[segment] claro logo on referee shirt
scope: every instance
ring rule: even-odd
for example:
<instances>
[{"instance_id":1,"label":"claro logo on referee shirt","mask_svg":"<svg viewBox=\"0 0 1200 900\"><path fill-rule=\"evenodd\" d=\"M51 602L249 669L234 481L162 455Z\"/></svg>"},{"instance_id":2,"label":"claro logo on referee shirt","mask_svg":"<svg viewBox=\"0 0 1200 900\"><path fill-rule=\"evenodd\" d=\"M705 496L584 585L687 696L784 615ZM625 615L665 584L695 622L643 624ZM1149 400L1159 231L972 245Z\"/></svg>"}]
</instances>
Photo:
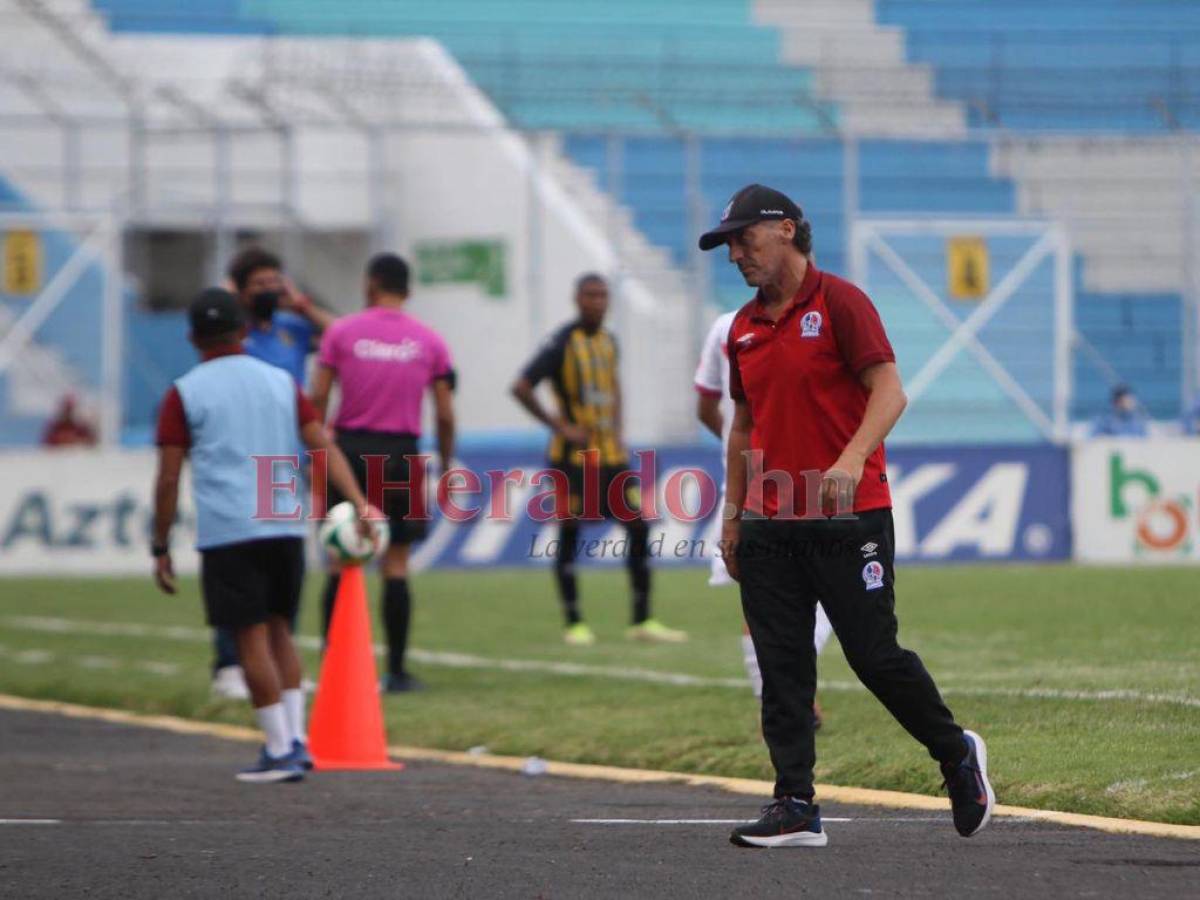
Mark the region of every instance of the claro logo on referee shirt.
<instances>
[{"instance_id":1,"label":"claro logo on referee shirt","mask_svg":"<svg viewBox=\"0 0 1200 900\"><path fill-rule=\"evenodd\" d=\"M356 340L353 346L353 352L356 358L363 360L398 362L409 362L419 357L423 348L420 342L410 338L406 338L398 344L389 343L366 338Z\"/></svg>"}]
</instances>

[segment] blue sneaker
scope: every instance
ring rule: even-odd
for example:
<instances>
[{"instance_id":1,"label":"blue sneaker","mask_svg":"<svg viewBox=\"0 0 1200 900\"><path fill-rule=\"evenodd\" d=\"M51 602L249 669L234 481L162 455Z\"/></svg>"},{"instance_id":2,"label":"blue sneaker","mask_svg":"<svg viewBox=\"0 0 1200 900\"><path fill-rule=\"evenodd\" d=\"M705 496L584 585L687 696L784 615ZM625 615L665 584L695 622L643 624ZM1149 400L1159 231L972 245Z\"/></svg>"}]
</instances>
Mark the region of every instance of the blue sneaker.
<instances>
[{"instance_id":1,"label":"blue sneaker","mask_svg":"<svg viewBox=\"0 0 1200 900\"><path fill-rule=\"evenodd\" d=\"M949 793L955 827L961 836L969 837L979 832L988 824L995 804L995 794L988 779L986 746L981 737L973 731L965 730L964 737L968 750L962 761L956 765L942 765L944 784Z\"/></svg>"},{"instance_id":2,"label":"blue sneaker","mask_svg":"<svg viewBox=\"0 0 1200 900\"><path fill-rule=\"evenodd\" d=\"M310 771L314 768L314 763L311 755L308 750L306 743L298 739L294 739L290 756L297 762L298 762L304 771Z\"/></svg>"},{"instance_id":3,"label":"blue sneaker","mask_svg":"<svg viewBox=\"0 0 1200 900\"><path fill-rule=\"evenodd\" d=\"M304 770L301 764L294 758L294 751L282 757L271 757L264 746L261 752L258 762L255 766L243 770L236 775L237 780L248 783L262 783L293 782L302 780L304 776Z\"/></svg>"},{"instance_id":4,"label":"blue sneaker","mask_svg":"<svg viewBox=\"0 0 1200 900\"><path fill-rule=\"evenodd\" d=\"M825 846L828 841L827 834L822 829L819 806L790 797L782 797L774 800L762 809L762 816L758 821L737 827L733 830L730 841L737 846L768 848L809 846L814 847Z\"/></svg>"}]
</instances>

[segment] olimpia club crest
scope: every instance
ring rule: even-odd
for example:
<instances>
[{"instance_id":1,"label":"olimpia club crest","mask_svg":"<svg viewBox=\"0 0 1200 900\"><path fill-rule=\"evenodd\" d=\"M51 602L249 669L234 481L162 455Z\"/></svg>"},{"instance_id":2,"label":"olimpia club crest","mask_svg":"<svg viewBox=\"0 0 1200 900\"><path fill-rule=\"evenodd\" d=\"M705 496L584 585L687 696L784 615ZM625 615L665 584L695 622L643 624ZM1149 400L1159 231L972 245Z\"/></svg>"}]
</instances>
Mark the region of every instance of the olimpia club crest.
<instances>
[{"instance_id":1,"label":"olimpia club crest","mask_svg":"<svg viewBox=\"0 0 1200 900\"><path fill-rule=\"evenodd\" d=\"M876 560L866 563L862 571L862 578L864 582L864 586L866 591L876 590L884 587L884 567L879 561Z\"/></svg>"},{"instance_id":2,"label":"olimpia club crest","mask_svg":"<svg viewBox=\"0 0 1200 900\"><path fill-rule=\"evenodd\" d=\"M821 313L818 311L810 311L803 316L800 321L801 333L801 338L814 338L820 336L823 320Z\"/></svg>"}]
</instances>

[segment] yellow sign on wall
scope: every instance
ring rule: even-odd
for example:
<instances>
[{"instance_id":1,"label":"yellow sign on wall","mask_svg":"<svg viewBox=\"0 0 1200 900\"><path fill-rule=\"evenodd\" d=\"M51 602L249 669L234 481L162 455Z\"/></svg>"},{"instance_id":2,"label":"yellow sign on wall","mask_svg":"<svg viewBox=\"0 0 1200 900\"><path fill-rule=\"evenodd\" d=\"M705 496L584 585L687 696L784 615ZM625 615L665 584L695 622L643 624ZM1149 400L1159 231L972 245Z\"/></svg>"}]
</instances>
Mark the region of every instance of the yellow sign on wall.
<instances>
[{"instance_id":1,"label":"yellow sign on wall","mask_svg":"<svg viewBox=\"0 0 1200 900\"><path fill-rule=\"evenodd\" d=\"M947 268L949 293L952 298L963 300L974 300L983 298L990 290L989 255L987 245L983 238L975 237L954 237L947 240Z\"/></svg>"},{"instance_id":2,"label":"yellow sign on wall","mask_svg":"<svg viewBox=\"0 0 1200 900\"><path fill-rule=\"evenodd\" d=\"M42 244L40 235L30 230L16 230L5 233L3 244L3 292L12 295L33 295L39 291L42 283Z\"/></svg>"}]
</instances>

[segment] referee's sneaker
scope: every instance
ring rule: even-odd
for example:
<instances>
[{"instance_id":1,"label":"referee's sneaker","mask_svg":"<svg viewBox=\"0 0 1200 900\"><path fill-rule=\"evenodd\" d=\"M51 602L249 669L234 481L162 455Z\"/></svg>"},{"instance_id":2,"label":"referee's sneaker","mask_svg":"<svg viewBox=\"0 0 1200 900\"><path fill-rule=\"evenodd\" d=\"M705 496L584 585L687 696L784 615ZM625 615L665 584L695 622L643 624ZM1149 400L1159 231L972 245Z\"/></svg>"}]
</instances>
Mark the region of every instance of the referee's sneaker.
<instances>
[{"instance_id":1,"label":"referee's sneaker","mask_svg":"<svg viewBox=\"0 0 1200 900\"><path fill-rule=\"evenodd\" d=\"M957 724L918 656L898 646L894 598L894 538L883 442L907 405L892 350L872 301L854 285L817 269L811 260L812 232L800 209L784 193L752 184L734 195L716 227L699 238L702 251L726 244L730 260L758 294L737 313L729 332L730 393L735 405L727 452L727 505L722 537L729 573L740 582L743 610L758 656L763 681L762 727L776 773L775 797L758 822L734 829L732 842L745 846L823 846L826 841L812 787L815 750L811 710L817 681L813 636L816 601L819 597L855 674L910 734L940 763L959 834L970 837L987 825L995 800L987 775L987 750L981 738Z\"/></svg>"}]
</instances>

